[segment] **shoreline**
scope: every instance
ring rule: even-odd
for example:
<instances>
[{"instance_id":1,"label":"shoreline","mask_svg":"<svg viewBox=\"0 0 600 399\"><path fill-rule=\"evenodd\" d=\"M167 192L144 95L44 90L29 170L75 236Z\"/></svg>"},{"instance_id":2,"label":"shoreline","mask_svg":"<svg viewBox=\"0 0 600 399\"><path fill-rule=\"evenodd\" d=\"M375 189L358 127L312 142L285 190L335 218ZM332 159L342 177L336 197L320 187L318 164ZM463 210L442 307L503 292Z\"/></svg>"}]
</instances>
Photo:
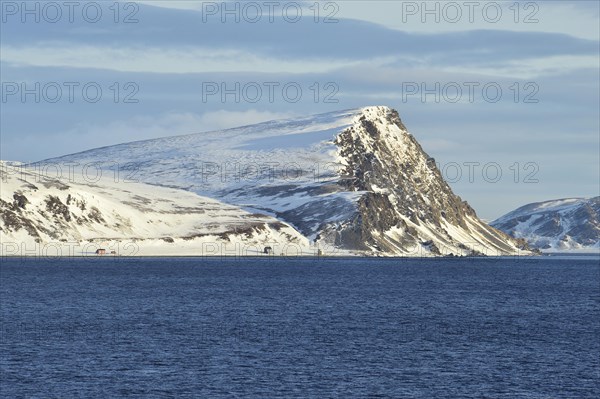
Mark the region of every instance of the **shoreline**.
<instances>
[{"instance_id":1,"label":"shoreline","mask_svg":"<svg viewBox=\"0 0 600 399\"><path fill-rule=\"evenodd\" d=\"M345 259L352 260L366 259L373 260L417 260L421 259L426 260L464 260L483 259L492 260L536 259L550 258L581 257L600 258L600 253L580 253L576 254L572 253L554 253L552 254L534 254L512 255L490 256L369 256L351 255L329 256L325 255L319 256L311 256L307 255L297 256L267 256L245 255L137 255L133 256L121 255L81 255L59 256L33 255L0 255L0 259L4 260L27 259L43 259L47 260L68 259L118 260L119 259L127 260L136 259L193 259L241 259L290 260L315 260L324 259L341 260Z\"/></svg>"}]
</instances>

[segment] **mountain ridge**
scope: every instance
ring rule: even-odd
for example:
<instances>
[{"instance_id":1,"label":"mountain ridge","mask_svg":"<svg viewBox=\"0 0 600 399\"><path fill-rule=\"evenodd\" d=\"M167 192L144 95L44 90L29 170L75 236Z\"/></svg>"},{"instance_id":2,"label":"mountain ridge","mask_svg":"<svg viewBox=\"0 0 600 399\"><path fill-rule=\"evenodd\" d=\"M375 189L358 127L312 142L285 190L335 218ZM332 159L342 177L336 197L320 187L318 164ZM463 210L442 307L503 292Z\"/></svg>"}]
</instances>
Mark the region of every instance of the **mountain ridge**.
<instances>
[{"instance_id":1,"label":"mountain ridge","mask_svg":"<svg viewBox=\"0 0 600 399\"><path fill-rule=\"evenodd\" d=\"M573 251L600 250L600 196L589 198L566 198L537 202L524 205L491 222L490 224L512 236L525 239L533 246L547 252L562 251Z\"/></svg>"},{"instance_id":2,"label":"mountain ridge","mask_svg":"<svg viewBox=\"0 0 600 399\"><path fill-rule=\"evenodd\" d=\"M468 204L453 193L430 156L426 154L418 142L403 124L397 111L384 106L375 106L268 122L219 131L153 139L102 147L39 162L28 166L41 169L46 165L65 164L82 171L89 165L107 173L116 168L143 183L188 191L249 212L271 215L303 236L314 246L334 248L344 253L378 256L507 255L528 253L525 242L512 238L482 222Z\"/></svg>"}]
</instances>

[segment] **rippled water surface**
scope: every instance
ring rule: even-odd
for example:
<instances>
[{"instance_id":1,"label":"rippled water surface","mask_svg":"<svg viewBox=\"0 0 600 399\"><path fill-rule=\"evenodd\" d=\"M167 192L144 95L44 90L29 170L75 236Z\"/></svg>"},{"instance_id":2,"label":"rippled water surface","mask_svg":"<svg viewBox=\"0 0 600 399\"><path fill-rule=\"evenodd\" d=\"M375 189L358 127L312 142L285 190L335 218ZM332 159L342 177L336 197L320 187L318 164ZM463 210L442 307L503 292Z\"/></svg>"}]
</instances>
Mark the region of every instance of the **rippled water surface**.
<instances>
[{"instance_id":1,"label":"rippled water surface","mask_svg":"<svg viewBox=\"0 0 600 399\"><path fill-rule=\"evenodd\" d=\"M545 257L533 259L447 259L425 260L387 259L204 259L182 258L146 259L64 259L60 260L2 259L0 270L1 329L0 334L0 396L4 398L233 397L268 397L519 398L600 398L600 269L598 257L551 258Z\"/></svg>"}]
</instances>

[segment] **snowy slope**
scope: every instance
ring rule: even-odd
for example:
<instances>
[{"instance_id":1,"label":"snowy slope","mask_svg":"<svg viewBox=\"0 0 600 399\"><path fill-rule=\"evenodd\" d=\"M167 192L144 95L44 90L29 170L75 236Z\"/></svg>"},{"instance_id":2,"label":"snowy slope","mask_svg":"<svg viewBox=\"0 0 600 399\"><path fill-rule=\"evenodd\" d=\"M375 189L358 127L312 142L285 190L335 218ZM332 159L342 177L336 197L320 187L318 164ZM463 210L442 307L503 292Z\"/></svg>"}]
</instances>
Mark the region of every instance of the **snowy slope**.
<instances>
[{"instance_id":1,"label":"snowy slope","mask_svg":"<svg viewBox=\"0 0 600 399\"><path fill-rule=\"evenodd\" d=\"M367 255L385 255L430 256L452 254L462 255L475 254L501 255L522 253L523 244L490 227L478 219L474 211L450 190L435 165L402 123L396 111L386 107L368 107L301 118L268 122L229 130L135 142L95 149L44 161L31 166L42 172L59 168L64 173L73 170L75 175L96 174L97 168L116 179L136 179L143 183L186 190L251 212L267 214L293 227L314 244Z\"/></svg>"},{"instance_id":2,"label":"snowy slope","mask_svg":"<svg viewBox=\"0 0 600 399\"><path fill-rule=\"evenodd\" d=\"M108 175L120 167L120 178L135 179L152 184L179 188L248 208L252 211L260 210L275 214L298 209L303 205L312 204L311 209L326 204L340 207L340 218L347 216L356 195L334 186L338 178L337 171L340 167L336 161L337 148L333 143L334 136L350 125L357 110L326 114L299 119L274 121L222 131L212 132L135 142L96 149L45 161L36 165L43 170L48 165L58 165L66 172L68 165L76 163L81 167L92 165L90 174L95 175L95 165L101 165ZM307 212L299 222L305 226L311 218L316 221L308 235L314 235L320 220L317 209L312 209L316 212Z\"/></svg>"},{"instance_id":3,"label":"snowy slope","mask_svg":"<svg viewBox=\"0 0 600 399\"><path fill-rule=\"evenodd\" d=\"M591 199L576 198L561 199L529 204L519 208L490 223L495 227L504 231L514 237L524 238L534 246L548 252L559 251L596 251L600 250L600 197L590 198Z\"/></svg>"},{"instance_id":4,"label":"snowy slope","mask_svg":"<svg viewBox=\"0 0 600 399\"><path fill-rule=\"evenodd\" d=\"M99 247L124 255L222 255L258 255L267 245L280 252L311 251L307 240L291 227L269 216L248 213L236 207L180 190L146 185L141 183L119 182L105 178L93 183L51 179L24 169L2 167L0 173L1 180L0 201L1 255L78 255L94 253Z\"/></svg>"}]
</instances>

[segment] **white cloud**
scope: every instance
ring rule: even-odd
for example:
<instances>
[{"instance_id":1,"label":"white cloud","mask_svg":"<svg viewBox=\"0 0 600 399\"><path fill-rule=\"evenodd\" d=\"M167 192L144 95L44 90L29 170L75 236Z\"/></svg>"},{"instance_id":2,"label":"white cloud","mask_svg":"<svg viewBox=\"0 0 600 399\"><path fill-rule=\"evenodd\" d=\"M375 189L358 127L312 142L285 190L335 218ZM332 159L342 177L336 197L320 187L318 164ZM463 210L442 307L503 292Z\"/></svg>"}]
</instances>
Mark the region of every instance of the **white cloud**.
<instances>
[{"instance_id":1,"label":"white cloud","mask_svg":"<svg viewBox=\"0 0 600 399\"><path fill-rule=\"evenodd\" d=\"M598 5L594 8L584 4L584 1L562 2L548 1L522 1L516 14L515 0L505 1L487 2L499 4L501 10L497 17L492 3L486 7L486 2L473 2L474 6L467 6L465 1L437 1L433 2L413 1L376 1L353 1L339 2L339 18L350 18L372 22L394 29L415 33L432 33L455 32L480 29L531 32L544 32L561 33L584 39L598 40L600 36L600 21L598 11Z\"/></svg>"},{"instance_id":2,"label":"white cloud","mask_svg":"<svg viewBox=\"0 0 600 399\"><path fill-rule=\"evenodd\" d=\"M473 73L503 78L532 79L544 76L562 74L571 72L582 69L596 69L600 68L600 61L597 55L589 56L571 56L561 55L526 59L515 61L508 61L498 65L489 67L477 65L466 65L460 66L440 67L441 70L450 73Z\"/></svg>"},{"instance_id":3,"label":"white cloud","mask_svg":"<svg viewBox=\"0 0 600 399\"><path fill-rule=\"evenodd\" d=\"M390 70L389 65L403 65L404 69L417 71L429 69L439 72L468 74L523 79L529 79L547 75L566 73L585 68L599 68L599 61L596 55L583 55L579 56L563 55L514 60L506 60L493 66L482 65L478 63L467 63L453 66L437 65L435 60L418 59L402 55L350 61L342 59L299 59L293 60L261 56L256 53L233 49L181 48L119 48L96 46L72 46L66 45L47 45L16 47L8 45L3 47L3 61L9 66L61 67L102 69L122 72L171 73L179 74L194 73L230 72L251 73L285 73L300 74L308 72L315 73L327 73L344 70L367 71L371 74L374 68L380 72L369 78L376 80Z\"/></svg>"},{"instance_id":4,"label":"white cloud","mask_svg":"<svg viewBox=\"0 0 600 399\"><path fill-rule=\"evenodd\" d=\"M515 6L516 0L501 0L493 2L439 1L431 2L413 1L359 0L350 1L322 2L319 15L320 18L330 15L335 19L346 18L375 23L393 29L414 33L437 33L484 29L529 32L544 32L561 33L584 39L598 40L600 36L600 20L598 3L585 1L538 1L520 0L518 11ZM159 7L189 10L202 10L203 3L211 3L220 5L222 1L215 2L203 1L139 1L140 4ZM303 9L303 15L314 17L314 2L301 2ZM501 10L497 17L495 4L499 4Z\"/></svg>"},{"instance_id":5,"label":"white cloud","mask_svg":"<svg viewBox=\"0 0 600 399\"><path fill-rule=\"evenodd\" d=\"M373 59L366 61L352 61L325 59L297 59L293 60L264 56L254 52L230 49L218 49L193 47L185 48L118 48L98 46L84 46L39 44L41 45L17 47L9 45L3 46L3 61L17 65L45 67L95 68L127 72L176 73L239 72L284 73L324 73L345 66L368 64L382 65L391 59Z\"/></svg>"},{"instance_id":6,"label":"white cloud","mask_svg":"<svg viewBox=\"0 0 600 399\"><path fill-rule=\"evenodd\" d=\"M203 3L215 3L211 1L179 1L175 0L165 1L157 1L151 0L145 1L141 1L137 1L135 2L144 5L157 7L164 8L178 9L185 10L201 10ZM128 0L120 0L125 2Z\"/></svg>"}]
</instances>

